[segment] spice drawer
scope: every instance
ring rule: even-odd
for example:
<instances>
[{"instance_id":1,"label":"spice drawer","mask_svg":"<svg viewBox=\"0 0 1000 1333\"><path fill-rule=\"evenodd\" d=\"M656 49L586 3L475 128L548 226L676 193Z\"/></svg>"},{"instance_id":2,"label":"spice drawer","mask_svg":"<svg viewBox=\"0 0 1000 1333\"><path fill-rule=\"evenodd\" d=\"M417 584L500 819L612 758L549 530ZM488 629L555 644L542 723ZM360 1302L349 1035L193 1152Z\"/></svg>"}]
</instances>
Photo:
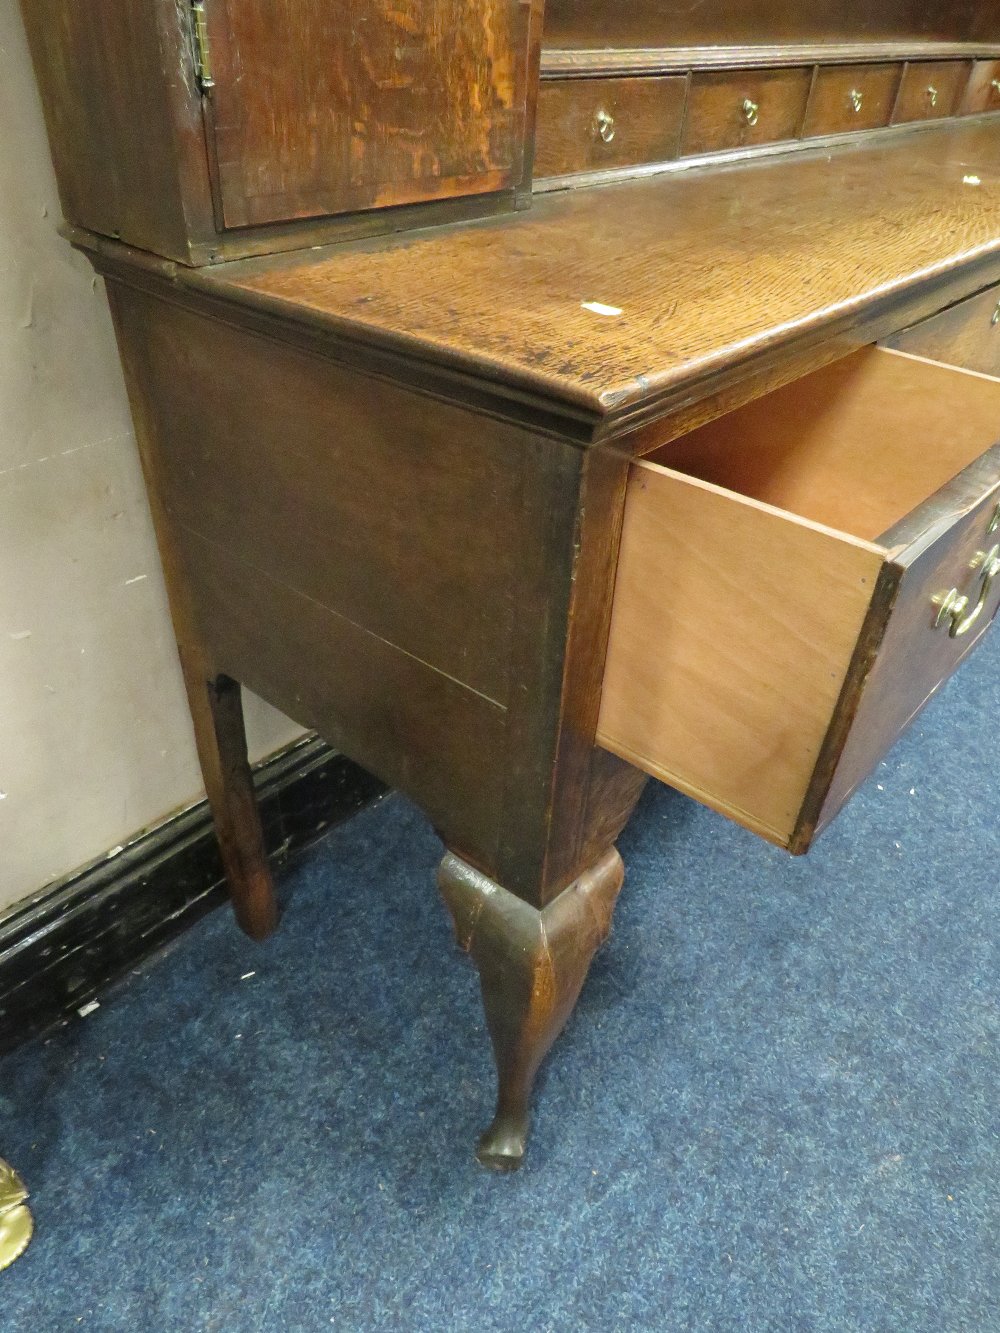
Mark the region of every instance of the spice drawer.
<instances>
[{"instance_id":1,"label":"spice drawer","mask_svg":"<svg viewBox=\"0 0 1000 1333\"><path fill-rule=\"evenodd\" d=\"M803 852L990 625L1000 600L1000 380L872 346L699 429L634 464L630 475L598 732L599 744L793 852Z\"/></svg>"},{"instance_id":2,"label":"spice drawer","mask_svg":"<svg viewBox=\"0 0 1000 1333\"><path fill-rule=\"evenodd\" d=\"M685 106L687 79L677 76L629 78L575 79L542 82L539 93L534 170L537 177L541 178L670 160L677 156Z\"/></svg>"}]
</instances>

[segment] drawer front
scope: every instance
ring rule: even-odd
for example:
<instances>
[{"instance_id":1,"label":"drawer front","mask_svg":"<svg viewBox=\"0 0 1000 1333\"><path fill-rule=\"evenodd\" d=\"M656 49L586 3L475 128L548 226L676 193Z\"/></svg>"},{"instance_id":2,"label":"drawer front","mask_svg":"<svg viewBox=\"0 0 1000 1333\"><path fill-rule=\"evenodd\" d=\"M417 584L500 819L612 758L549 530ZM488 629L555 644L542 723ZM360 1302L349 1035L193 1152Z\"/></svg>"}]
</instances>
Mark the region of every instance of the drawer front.
<instances>
[{"instance_id":1,"label":"drawer front","mask_svg":"<svg viewBox=\"0 0 1000 1333\"><path fill-rule=\"evenodd\" d=\"M969 62L955 61L919 62L908 64L904 73L893 120L897 123L943 119L956 113L968 82L970 67Z\"/></svg>"},{"instance_id":2,"label":"drawer front","mask_svg":"<svg viewBox=\"0 0 1000 1333\"><path fill-rule=\"evenodd\" d=\"M893 337L889 343L893 347L940 362L1000 378L1000 287L995 287L948 309Z\"/></svg>"},{"instance_id":3,"label":"drawer front","mask_svg":"<svg viewBox=\"0 0 1000 1333\"><path fill-rule=\"evenodd\" d=\"M692 81L681 154L688 156L747 147L797 138L801 128L812 80L812 68L792 68L776 70L694 74Z\"/></svg>"},{"instance_id":4,"label":"drawer front","mask_svg":"<svg viewBox=\"0 0 1000 1333\"><path fill-rule=\"evenodd\" d=\"M997 614L1000 598L1000 448L996 448L934 498L943 535L912 552L899 581L894 606L842 750L838 753L831 781L809 836L826 826L928 700L981 639Z\"/></svg>"},{"instance_id":5,"label":"drawer front","mask_svg":"<svg viewBox=\"0 0 1000 1333\"><path fill-rule=\"evenodd\" d=\"M677 156L684 111L687 81L683 76L598 79L573 79L542 82L540 86L536 137L535 178L602 170L673 159Z\"/></svg>"},{"instance_id":6,"label":"drawer front","mask_svg":"<svg viewBox=\"0 0 1000 1333\"><path fill-rule=\"evenodd\" d=\"M792 852L804 852L931 694L981 638L1000 602L1000 530L989 532L1000 492L1000 381L886 350L867 349L666 446L659 461L635 462L629 482L598 732L599 744ZM729 487L736 466L744 493Z\"/></svg>"},{"instance_id":7,"label":"drawer front","mask_svg":"<svg viewBox=\"0 0 1000 1333\"><path fill-rule=\"evenodd\" d=\"M990 112L1000 112L1000 61L976 61L959 110L961 115L975 115Z\"/></svg>"},{"instance_id":8,"label":"drawer front","mask_svg":"<svg viewBox=\"0 0 1000 1333\"><path fill-rule=\"evenodd\" d=\"M810 97L802 136L814 136L885 127L890 123L903 72L902 64L886 64L874 66L833 66L819 69Z\"/></svg>"}]
</instances>

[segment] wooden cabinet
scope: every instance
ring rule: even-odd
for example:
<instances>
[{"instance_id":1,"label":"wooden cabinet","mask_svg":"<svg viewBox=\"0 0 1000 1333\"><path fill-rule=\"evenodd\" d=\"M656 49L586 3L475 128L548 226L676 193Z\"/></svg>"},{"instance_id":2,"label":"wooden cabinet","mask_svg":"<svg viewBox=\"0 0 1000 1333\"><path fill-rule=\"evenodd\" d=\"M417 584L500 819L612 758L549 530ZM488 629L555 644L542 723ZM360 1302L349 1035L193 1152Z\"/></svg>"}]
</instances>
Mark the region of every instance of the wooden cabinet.
<instances>
[{"instance_id":1,"label":"wooden cabinet","mask_svg":"<svg viewBox=\"0 0 1000 1333\"><path fill-rule=\"evenodd\" d=\"M244 683L418 803L446 844L438 878L462 944L478 962L498 1075L497 1116L478 1147L483 1162L510 1169L524 1154L533 1077L575 1001L623 880L615 842L651 772L794 851L803 851L913 715L981 637L1000 599L1000 366L993 320L1000 272L1000 121L989 115L1000 27L986 0L763 0L674 4L552 0L537 158L550 192L531 198L542 0L23 0L70 234L107 280L199 750L238 921L255 937L273 930L278 914L246 757L238 684ZM569 175L611 171L634 178L583 189ZM851 145L817 142L857 130Z\"/></svg>"},{"instance_id":2,"label":"wooden cabinet","mask_svg":"<svg viewBox=\"0 0 1000 1333\"><path fill-rule=\"evenodd\" d=\"M690 434L635 464L629 485L598 736L614 752L792 851L804 852L928 698L978 641L1000 602L1000 381L875 347L854 355Z\"/></svg>"},{"instance_id":3,"label":"wooden cabinet","mask_svg":"<svg viewBox=\"0 0 1000 1333\"><path fill-rule=\"evenodd\" d=\"M22 6L43 97L65 214L70 223L188 263L300 245L347 234L337 217L351 218L354 231L392 229L393 217L373 210L430 204L429 219L513 209L529 175L541 13L540 0L329 0L121 0L83 6L72 0L32 0Z\"/></svg>"}]
</instances>

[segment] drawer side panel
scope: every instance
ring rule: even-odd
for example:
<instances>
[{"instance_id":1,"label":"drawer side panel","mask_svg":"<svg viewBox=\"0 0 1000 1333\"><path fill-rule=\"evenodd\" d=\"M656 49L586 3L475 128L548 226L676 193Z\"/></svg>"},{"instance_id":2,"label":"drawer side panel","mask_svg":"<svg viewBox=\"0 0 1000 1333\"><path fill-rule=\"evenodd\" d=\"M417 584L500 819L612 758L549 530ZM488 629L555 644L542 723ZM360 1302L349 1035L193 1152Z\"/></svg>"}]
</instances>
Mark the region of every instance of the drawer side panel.
<instances>
[{"instance_id":1,"label":"drawer side panel","mask_svg":"<svg viewBox=\"0 0 1000 1333\"><path fill-rule=\"evenodd\" d=\"M634 465L627 502L598 735L606 748L783 846L790 842L865 621L883 561L875 548L655 465Z\"/></svg>"}]
</instances>

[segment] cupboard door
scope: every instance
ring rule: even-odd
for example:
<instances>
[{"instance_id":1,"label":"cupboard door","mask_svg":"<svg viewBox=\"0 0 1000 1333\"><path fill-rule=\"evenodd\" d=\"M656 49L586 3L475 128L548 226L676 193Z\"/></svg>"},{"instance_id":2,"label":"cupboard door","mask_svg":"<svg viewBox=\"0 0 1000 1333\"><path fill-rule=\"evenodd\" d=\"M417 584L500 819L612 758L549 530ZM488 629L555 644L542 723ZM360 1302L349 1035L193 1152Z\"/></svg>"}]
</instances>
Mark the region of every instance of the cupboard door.
<instances>
[{"instance_id":1,"label":"cupboard door","mask_svg":"<svg viewBox=\"0 0 1000 1333\"><path fill-rule=\"evenodd\" d=\"M206 105L221 221L228 229L513 188L521 175L529 49L533 29L531 0L205 0L214 87L209 88Z\"/></svg>"}]
</instances>

